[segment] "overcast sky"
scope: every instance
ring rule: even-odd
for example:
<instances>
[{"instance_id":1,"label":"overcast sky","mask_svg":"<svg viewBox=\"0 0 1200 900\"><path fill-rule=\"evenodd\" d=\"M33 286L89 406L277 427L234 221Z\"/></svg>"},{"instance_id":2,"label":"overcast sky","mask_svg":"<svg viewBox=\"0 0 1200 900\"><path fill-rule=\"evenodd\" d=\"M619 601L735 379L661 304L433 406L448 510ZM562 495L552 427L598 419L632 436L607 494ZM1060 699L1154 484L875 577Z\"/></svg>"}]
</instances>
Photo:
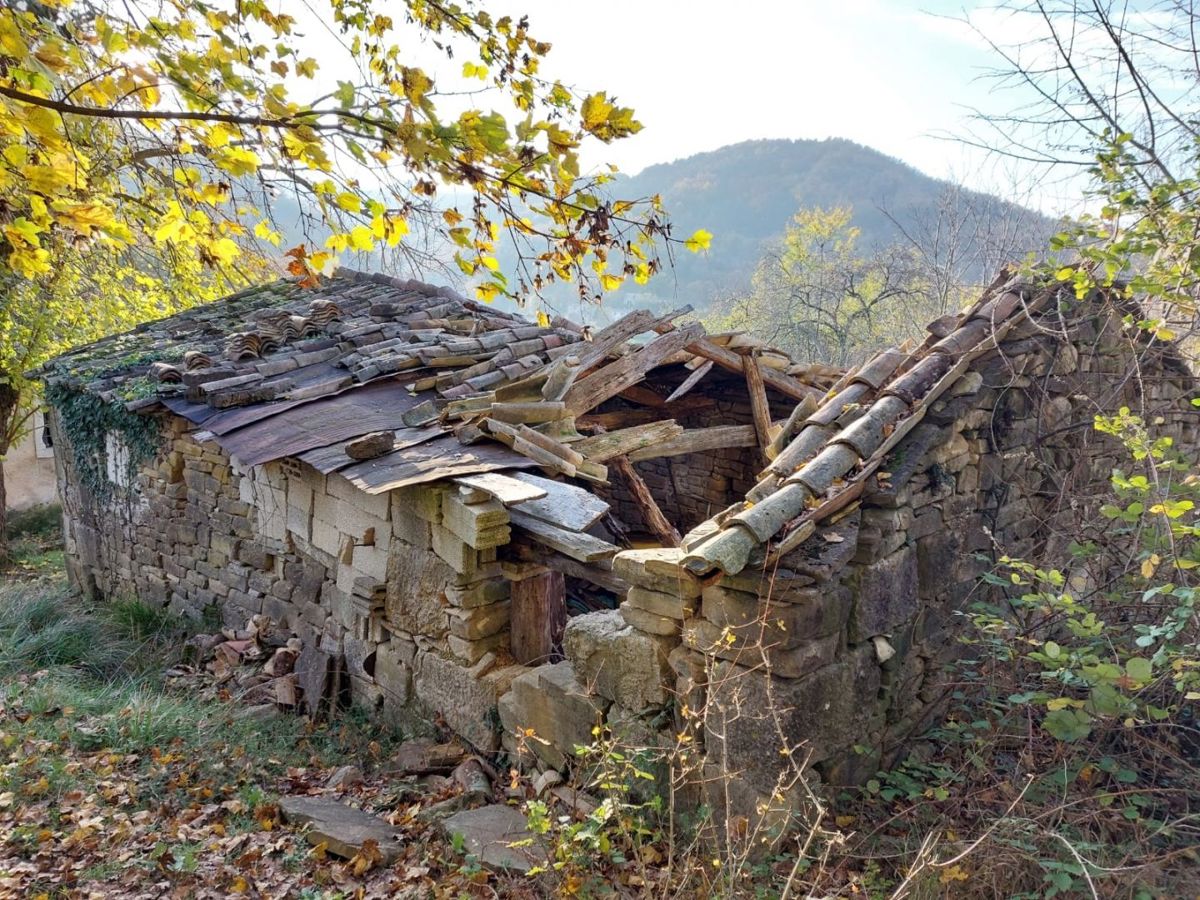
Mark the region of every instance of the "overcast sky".
<instances>
[{"instance_id":1,"label":"overcast sky","mask_svg":"<svg viewBox=\"0 0 1200 900\"><path fill-rule=\"evenodd\" d=\"M590 147L584 157L591 163L614 162L627 172L747 139L846 137L894 156L933 176L957 179L980 189L1012 194L1026 190L1027 173L1013 173L1011 164L946 138L966 131L971 107L1011 109L984 74L996 61L981 39L959 21L965 11L1000 42L1019 39L1022 24L982 3L939 0L773 0L669 2L665 0L610 0L600 5L565 0L494 0L486 7L497 13L529 13L532 33L554 45L542 72L584 91L604 88L637 111L646 128L640 134L610 146ZM1051 211L1057 204L1057 191L1042 185L1030 199Z\"/></svg>"}]
</instances>

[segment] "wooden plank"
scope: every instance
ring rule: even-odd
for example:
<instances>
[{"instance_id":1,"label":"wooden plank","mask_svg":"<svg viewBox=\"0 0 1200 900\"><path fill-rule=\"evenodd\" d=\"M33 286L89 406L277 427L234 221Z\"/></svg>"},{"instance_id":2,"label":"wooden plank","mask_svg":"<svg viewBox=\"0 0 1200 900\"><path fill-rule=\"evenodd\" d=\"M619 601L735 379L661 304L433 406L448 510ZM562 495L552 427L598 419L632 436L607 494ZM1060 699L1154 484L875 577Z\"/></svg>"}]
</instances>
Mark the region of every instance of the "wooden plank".
<instances>
[{"instance_id":1,"label":"wooden plank","mask_svg":"<svg viewBox=\"0 0 1200 900\"><path fill-rule=\"evenodd\" d=\"M686 430L673 439L629 453L629 460L634 461L680 455L717 449L739 447L757 447L758 439L753 424L739 426L720 426L708 428Z\"/></svg>"},{"instance_id":2,"label":"wooden plank","mask_svg":"<svg viewBox=\"0 0 1200 900\"><path fill-rule=\"evenodd\" d=\"M572 447L586 458L599 462L668 440L683 432L683 428L672 419L669 419L598 434L573 443Z\"/></svg>"},{"instance_id":3,"label":"wooden plank","mask_svg":"<svg viewBox=\"0 0 1200 900\"><path fill-rule=\"evenodd\" d=\"M665 399L656 392L642 384L635 384L618 393L621 398L649 407L661 407L665 405Z\"/></svg>"},{"instance_id":4,"label":"wooden plank","mask_svg":"<svg viewBox=\"0 0 1200 900\"><path fill-rule=\"evenodd\" d=\"M495 442L487 441L468 447L461 446L453 435L444 435L426 443L390 453L376 459L357 463L343 470L342 474L362 490L370 494L382 493L399 487L496 470L528 468L536 465L532 461Z\"/></svg>"},{"instance_id":5,"label":"wooden plank","mask_svg":"<svg viewBox=\"0 0 1200 900\"><path fill-rule=\"evenodd\" d=\"M664 359L700 338L704 332L700 323L691 323L655 339L638 351L609 364L576 383L567 394L565 400L568 410L575 415L580 415L638 382Z\"/></svg>"},{"instance_id":6,"label":"wooden plank","mask_svg":"<svg viewBox=\"0 0 1200 900\"><path fill-rule=\"evenodd\" d=\"M539 424L562 419L566 417L564 405L561 401L543 401L532 402L504 402L492 403L488 415L493 419L510 424Z\"/></svg>"},{"instance_id":7,"label":"wooden plank","mask_svg":"<svg viewBox=\"0 0 1200 900\"><path fill-rule=\"evenodd\" d=\"M546 496L520 504L520 512L569 531L583 531L595 524L610 508L608 504L583 488L528 473L510 473L514 479L526 485L546 491Z\"/></svg>"},{"instance_id":8,"label":"wooden plank","mask_svg":"<svg viewBox=\"0 0 1200 900\"><path fill-rule=\"evenodd\" d=\"M672 321L692 311L692 307L688 305L657 318L648 310L635 310L595 334L591 342L572 346L579 347L577 355L580 361L579 374L583 373L601 361L617 347L638 335L652 330L661 333L672 328Z\"/></svg>"},{"instance_id":9,"label":"wooden plank","mask_svg":"<svg viewBox=\"0 0 1200 900\"><path fill-rule=\"evenodd\" d=\"M713 360L707 360L696 368L667 398L668 403L678 400L684 396L711 371L714 365Z\"/></svg>"},{"instance_id":10,"label":"wooden plank","mask_svg":"<svg viewBox=\"0 0 1200 900\"><path fill-rule=\"evenodd\" d=\"M510 621L510 650L516 661L524 665L537 665L550 661L560 646L567 619L565 581L562 572L548 571L541 574L516 581L511 586Z\"/></svg>"},{"instance_id":11,"label":"wooden plank","mask_svg":"<svg viewBox=\"0 0 1200 900\"><path fill-rule=\"evenodd\" d=\"M620 548L587 534L567 530L557 527L514 508L510 513L512 526L521 530L537 542L580 562L588 563L611 558Z\"/></svg>"},{"instance_id":12,"label":"wooden plank","mask_svg":"<svg viewBox=\"0 0 1200 900\"><path fill-rule=\"evenodd\" d=\"M682 540L680 534L663 513L642 477L637 472L626 456L616 456L611 461L612 466L620 475L630 489L632 496L645 523L652 533L666 546L678 547Z\"/></svg>"},{"instance_id":13,"label":"wooden plank","mask_svg":"<svg viewBox=\"0 0 1200 900\"><path fill-rule=\"evenodd\" d=\"M514 539L504 549L504 555L526 562L535 563L603 588L619 595L627 593L631 585L613 572L611 560L601 560L590 564L580 562L527 539Z\"/></svg>"},{"instance_id":14,"label":"wooden plank","mask_svg":"<svg viewBox=\"0 0 1200 900\"><path fill-rule=\"evenodd\" d=\"M456 478L454 483L470 488L483 491L507 506L511 506L546 497L549 492L544 488L524 482L500 473L490 472Z\"/></svg>"},{"instance_id":15,"label":"wooden plank","mask_svg":"<svg viewBox=\"0 0 1200 900\"><path fill-rule=\"evenodd\" d=\"M725 369L740 374L744 374L744 357L716 345L706 339L702 338L686 346L687 351L711 361ZM766 385L797 400L801 400L808 396L822 397L823 392L805 385L793 378L773 369L767 369L761 372Z\"/></svg>"},{"instance_id":16,"label":"wooden plank","mask_svg":"<svg viewBox=\"0 0 1200 900\"><path fill-rule=\"evenodd\" d=\"M771 420L769 403L766 392L763 373L756 355L752 354L746 358L744 366L745 378L751 406L752 418L762 458L762 465L767 462L766 450L771 443Z\"/></svg>"}]
</instances>

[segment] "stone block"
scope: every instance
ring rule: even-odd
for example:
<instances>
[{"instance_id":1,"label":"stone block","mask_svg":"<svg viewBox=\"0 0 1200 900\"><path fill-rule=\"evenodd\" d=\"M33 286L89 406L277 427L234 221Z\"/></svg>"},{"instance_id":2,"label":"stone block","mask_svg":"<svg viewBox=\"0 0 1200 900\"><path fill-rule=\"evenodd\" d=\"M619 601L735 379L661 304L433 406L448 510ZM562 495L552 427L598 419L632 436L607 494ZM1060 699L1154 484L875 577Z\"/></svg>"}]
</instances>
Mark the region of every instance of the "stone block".
<instances>
[{"instance_id":1,"label":"stone block","mask_svg":"<svg viewBox=\"0 0 1200 900\"><path fill-rule=\"evenodd\" d=\"M918 577L917 554L913 546L906 546L895 553L857 572L853 610L850 617L848 637L854 644L876 635L887 634L897 625L912 618L918 609Z\"/></svg>"},{"instance_id":2,"label":"stone block","mask_svg":"<svg viewBox=\"0 0 1200 900\"><path fill-rule=\"evenodd\" d=\"M508 579L491 578L464 586L451 586L446 589L447 601L453 606L469 609L497 602L509 597L511 593L511 583Z\"/></svg>"},{"instance_id":3,"label":"stone block","mask_svg":"<svg viewBox=\"0 0 1200 900\"><path fill-rule=\"evenodd\" d=\"M769 671L783 678L798 678L832 662L835 658L842 643L841 634L837 633L803 642L791 648L767 644L753 634L740 636L732 630L719 627L703 618L694 618L684 622L683 641L686 646L710 656Z\"/></svg>"},{"instance_id":4,"label":"stone block","mask_svg":"<svg viewBox=\"0 0 1200 900\"><path fill-rule=\"evenodd\" d=\"M394 536L404 541L419 550L427 550L432 548L432 537L430 523L416 515L410 510L402 507L398 502L394 500L392 514L392 532Z\"/></svg>"},{"instance_id":5,"label":"stone block","mask_svg":"<svg viewBox=\"0 0 1200 900\"><path fill-rule=\"evenodd\" d=\"M511 666L493 669L478 679L471 669L435 653L427 653L419 658L413 682L414 692L418 700L432 711L441 715L452 730L481 750L494 751L499 745L497 701L509 688L513 680L527 670L521 666Z\"/></svg>"},{"instance_id":6,"label":"stone block","mask_svg":"<svg viewBox=\"0 0 1200 900\"><path fill-rule=\"evenodd\" d=\"M613 558L613 573L631 584L670 595L691 599L699 596L701 588L700 582L685 571L678 568L677 564L684 552L678 548L649 548L643 549L622 551Z\"/></svg>"},{"instance_id":7,"label":"stone block","mask_svg":"<svg viewBox=\"0 0 1200 900\"><path fill-rule=\"evenodd\" d=\"M467 504L458 494L447 491L442 496L442 526L453 533L474 550L500 546L507 543L510 534L508 510L496 500Z\"/></svg>"},{"instance_id":8,"label":"stone block","mask_svg":"<svg viewBox=\"0 0 1200 900\"><path fill-rule=\"evenodd\" d=\"M571 664L565 661L527 670L512 681L511 689L500 698L498 710L502 727L506 735L515 735L531 729L540 740L527 740L525 747L552 768L561 769L575 754L575 746L590 746L595 740L593 729L603 724L605 712L610 705L606 699L589 693L579 681Z\"/></svg>"},{"instance_id":9,"label":"stone block","mask_svg":"<svg viewBox=\"0 0 1200 900\"><path fill-rule=\"evenodd\" d=\"M497 633L506 627L510 620L510 600L494 603L469 609L463 608L451 608L447 610L450 633L466 640L475 641Z\"/></svg>"},{"instance_id":10,"label":"stone block","mask_svg":"<svg viewBox=\"0 0 1200 900\"><path fill-rule=\"evenodd\" d=\"M442 497L448 489L434 484L423 484L391 491L393 508L400 508L432 524L441 524Z\"/></svg>"},{"instance_id":11,"label":"stone block","mask_svg":"<svg viewBox=\"0 0 1200 900\"><path fill-rule=\"evenodd\" d=\"M448 628L445 612L447 607L445 591L454 578L454 573L448 565L432 553L414 550L403 543L394 539L388 562L385 606L388 620L408 632L437 638L445 634Z\"/></svg>"},{"instance_id":12,"label":"stone block","mask_svg":"<svg viewBox=\"0 0 1200 900\"><path fill-rule=\"evenodd\" d=\"M319 518L313 518L311 532L311 540L314 547L336 558L342 554L344 537L340 531L333 525Z\"/></svg>"},{"instance_id":13,"label":"stone block","mask_svg":"<svg viewBox=\"0 0 1200 900\"><path fill-rule=\"evenodd\" d=\"M626 623L618 610L588 613L569 619L563 638L564 654L571 663L578 678L605 698L634 710L663 705L668 697L668 684L674 680L669 674L667 656L674 642L636 630Z\"/></svg>"},{"instance_id":14,"label":"stone block","mask_svg":"<svg viewBox=\"0 0 1200 900\"><path fill-rule=\"evenodd\" d=\"M478 551L470 547L460 538L452 532L438 525L431 525L432 533L432 546L434 553L452 568L456 573L467 575L473 574L478 566L479 559Z\"/></svg>"},{"instance_id":15,"label":"stone block","mask_svg":"<svg viewBox=\"0 0 1200 900\"><path fill-rule=\"evenodd\" d=\"M350 506L378 519L386 521L389 517L390 501L388 494L369 494L357 487L345 477L336 473L326 475L326 491L334 497L347 502Z\"/></svg>"},{"instance_id":16,"label":"stone block","mask_svg":"<svg viewBox=\"0 0 1200 900\"><path fill-rule=\"evenodd\" d=\"M344 501L339 501L337 508L337 521L334 523L343 534L351 536L356 544L386 546L392 534L390 523Z\"/></svg>"},{"instance_id":17,"label":"stone block","mask_svg":"<svg viewBox=\"0 0 1200 900\"><path fill-rule=\"evenodd\" d=\"M353 547L352 566L357 572L381 584L386 580L389 554L388 549L388 542L385 536L384 543L377 545L357 545Z\"/></svg>"},{"instance_id":18,"label":"stone block","mask_svg":"<svg viewBox=\"0 0 1200 900\"><path fill-rule=\"evenodd\" d=\"M628 591L622 607L636 608L661 617L667 617L681 620L694 615L697 605L696 598L682 598L678 596L635 586Z\"/></svg>"},{"instance_id":19,"label":"stone block","mask_svg":"<svg viewBox=\"0 0 1200 900\"><path fill-rule=\"evenodd\" d=\"M780 602L762 600L758 596L713 585L704 589L701 609L704 618L721 628L729 628L738 639L752 641L760 637L765 646L777 645L782 648L791 648L803 642L841 632L849 614L850 595L848 590L836 583L805 592L805 598L796 602Z\"/></svg>"},{"instance_id":20,"label":"stone block","mask_svg":"<svg viewBox=\"0 0 1200 900\"><path fill-rule=\"evenodd\" d=\"M632 606L626 601L620 605L619 609L624 621L636 629L651 634L665 636L677 636L681 633L682 619L664 616L636 607Z\"/></svg>"},{"instance_id":21,"label":"stone block","mask_svg":"<svg viewBox=\"0 0 1200 900\"><path fill-rule=\"evenodd\" d=\"M496 652L507 651L510 645L510 631L506 628L494 634L480 639L467 639L451 634L446 637L447 646L454 657L468 665L472 666L490 652Z\"/></svg>"},{"instance_id":22,"label":"stone block","mask_svg":"<svg viewBox=\"0 0 1200 900\"><path fill-rule=\"evenodd\" d=\"M770 792L775 786L782 767L789 758L817 763L852 747L866 734L868 724L877 717L880 672L871 645L862 645L835 662L798 679L781 678L727 662L716 663L708 690L705 743L710 762L721 764L729 773L743 778L757 789Z\"/></svg>"}]
</instances>

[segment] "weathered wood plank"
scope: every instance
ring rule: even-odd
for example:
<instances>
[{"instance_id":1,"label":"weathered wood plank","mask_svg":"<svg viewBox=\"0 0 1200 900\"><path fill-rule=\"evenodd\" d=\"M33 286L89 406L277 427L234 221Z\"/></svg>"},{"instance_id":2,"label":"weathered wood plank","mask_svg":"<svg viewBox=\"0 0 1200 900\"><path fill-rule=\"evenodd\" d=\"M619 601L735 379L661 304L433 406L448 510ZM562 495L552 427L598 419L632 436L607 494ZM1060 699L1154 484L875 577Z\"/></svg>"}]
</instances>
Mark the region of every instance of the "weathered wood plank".
<instances>
[{"instance_id":1,"label":"weathered wood plank","mask_svg":"<svg viewBox=\"0 0 1200 900\"><path fill-rule=\"evenodd\" d=\"M583 531L595 524L610 508L608 504L583 488L522 472L510 474L514 480L546 492L545 497L530 500L520 505L520 511L526 515L542 520L561 528L573 531Z\"/></svg>"},{"instance_id":2,"label":"weathered wood plank","mask_svg":"<svg viewBox=\"0 0 1200 900\"><path fill-rule=\"evenodd\" d=\"M704 338L685 346L688 351L711 361L725 369L740 374L744 373L744 357L716 345ZM767 369L761 372L766 385L786 395L798 400L811 395L819 397L823 392L805 385L793 378L773 369Z\"/></svg>"},{"instance_id":3,"label":"weathered wood plank","mask_svg":"<svg viewBox=\"0 0 1200 900\"><path fill-rule=\"evenodd\" d=\"M575 415L580 415L638 382L664 359L700 338L704 332L700 323L691 323L657 338L639 350L604 367L576 383L567 394L565 400L568 410Z\"/></svg>"},{"instance_id":4,"label":"weathered wood plank","mask_svg":"<svg viewBox=\"0 0 1200 900\"><path fill-rule=\"evenodd\" d=\"M615 456L624 455L636 450L666 441L682 433L684 429L673 420L669 419L595 435L576 442L571 446L586 458L599 462L603 462Z\"/></svg>"},{"instance_id":5,"label":"weathered wood plank","mask_svg":"<svg viewBox=\"0 0 1200 900\"><path fill-rule=\"evenodd\" d=\"M516 661L524 665L537 665L551 660L561 642L567 619L565 596L565 580L562 572L548 571L538 575L516 581L511 586L510 623L510 649Z\"/></svg>"},{"instance_id":6,"label":"weathered wood plank","mask_svg":"<svg viewBox=\"0 0 1200 900\"><path fill-rule=\"evenodd\" d=\"M766 462L766 451L771 442L771 419L769 402L766 393L763 372L756 354L745 358L744 365L745 378L751 406L752 419L764 465Z\"/></svg>"},{"instance_id":7,"label":"weathered wood plank","mask_svg":"<svg viewBox=\"0 0 1200 900\"><path fill-rule=\"evenodd\" d=\"M695 368L692 372L667 398L668 403L678 400L684 396L711 371L714 365L713 360L708 360Z\"/></svg>"},{"instance_id":8,"label":"weathered wood plank","mask_svg":"<svg viewBox=\"0 0 1200 900\"><path fill-rule=\"evenodd\" d=\"M629 488L633 498L648 528L665 546L678 547L681 542L681 537L678 531L665 516L644 480L637 472L626 456L617 456L612 458L611 465L618 472Z\"/></svg>"},{"instance_id":9,"label":"weathered wood plank","mask_svg":"<svg viewBox=\"0 0 1200 900\"><path fill-rule=\"evenodd\" d=\"M511 512L511 524L525 533L534 540L579 562L589 563L610 558L621 548L587 534L563 529L514 508Z\"/></svg>"},{"instance_id":10,"label":"weathered wood plank","mask_svg":"<svg viewBox=\"0 0 1200 900\"><path fill-rule=\"evenodd\" d=\"M549 492L544 488L524 482L500 473L483 473L476 475L470 475L454 479L456 484L485 492L507 506L511 506L546 497Z\"/></svg>"},{"instance_id":11,"label":"weathered wood plank","mask_svg":"<svg viewBox=\"0 0 1200 900\"><path fill-rule=\"evenodd\" d=\"M674 438L656 445L643 448L629 454L629 460L634 461L680 455L717 449L739 447L752 447L757 445L758 439L753 425L741 425L739 426L720 426L708 428L686 430Z\"/></svg>"}]
</instances>

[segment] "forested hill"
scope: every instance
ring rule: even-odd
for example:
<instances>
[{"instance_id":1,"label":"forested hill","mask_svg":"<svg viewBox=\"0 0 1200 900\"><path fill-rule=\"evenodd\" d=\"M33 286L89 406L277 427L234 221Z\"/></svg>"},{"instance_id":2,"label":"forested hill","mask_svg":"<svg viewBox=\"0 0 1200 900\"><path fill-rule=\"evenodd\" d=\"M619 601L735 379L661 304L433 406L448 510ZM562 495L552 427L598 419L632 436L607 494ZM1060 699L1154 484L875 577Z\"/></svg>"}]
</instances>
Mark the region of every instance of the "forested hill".
<instances>
[{"instance_id":1,"label":"forested hill","mask_svg":"<svg viewBox=\"0 0 1200 900\"><path fill-rule=\"evenodd\" d=\"M664 273L642 289L665 301L691 302L698 306L745 286L767 243L782 234L792 215L801 207L853 206L854 224L862 230L862 244L886 243L900 236L885 211L908 229L935 220L937 207L952 187L948 182L933 178L892 157L842 138L822 140L762 140L743 142L671 162L651 166L635 176L620 179L612 193L627 198L661 194L678 237L686 237L699 227L714 233L711 251L703 256L679 253L674 272ZM970 205L986 219L1018 221L1031 237L1030 250L1051 231L1050 220L1001 199L961 190L956 198L959 205ZM630 293L625 305L637 290L631 283L619 293Z\"/></svg>"}]
</instances>

